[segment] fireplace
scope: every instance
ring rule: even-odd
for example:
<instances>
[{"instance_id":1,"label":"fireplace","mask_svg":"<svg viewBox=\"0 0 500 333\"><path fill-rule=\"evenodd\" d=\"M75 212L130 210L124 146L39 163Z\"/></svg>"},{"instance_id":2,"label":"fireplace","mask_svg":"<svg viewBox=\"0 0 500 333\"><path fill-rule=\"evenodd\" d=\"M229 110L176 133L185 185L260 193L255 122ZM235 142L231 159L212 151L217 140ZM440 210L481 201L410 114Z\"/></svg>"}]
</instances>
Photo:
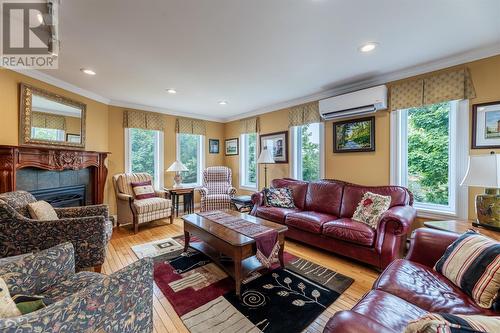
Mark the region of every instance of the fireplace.
<instances>
[{"instance_id":1,"label":"fireplace","mask_svg":"<svg viewBox=\"0 0 500 333\"><path fill-rule=\"evenodd\" d=\"M72 186L44 189L31 191L37 200L43 200L49 203L54 207L69 207L82 206L86 205L86 185L79 185L77 186Z\"/></svg>"}]
</instances>

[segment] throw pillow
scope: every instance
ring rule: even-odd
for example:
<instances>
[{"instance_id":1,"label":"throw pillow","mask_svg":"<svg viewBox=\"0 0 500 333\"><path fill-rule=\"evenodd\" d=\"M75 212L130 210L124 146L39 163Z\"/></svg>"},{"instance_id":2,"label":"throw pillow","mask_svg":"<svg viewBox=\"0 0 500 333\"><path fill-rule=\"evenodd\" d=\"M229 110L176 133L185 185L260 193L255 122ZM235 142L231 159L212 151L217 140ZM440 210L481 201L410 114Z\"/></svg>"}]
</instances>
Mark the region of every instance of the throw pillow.
<instances>
[{"instance_id":1,"label":"throw pillow","mask_svg":"<svg viewBox=\"0 0 500 333\"><path fill-rule=\"evenodd\" d=\"M44 201L39 201L28 204L28 208L31 218L36 220L47 221L58 220L58 217L56 212L54 209L48 202Z\"/></svg>"},{"instance_id":2,"label":"throw pillow","mask_svg":"<svg viewBox=\"0 0 500 333\"><path fill-rule=\"evenodd\" d=\"M0 318L6 318L15 317L21 315L21 313L12 299L9 292L8 287L4 280L0 276Z\"/></svg>"},{"instance_id":3,"label":"throw pillow","mask_svg":"<svg viewBox=\"0 0 500 333\"><path fill-rule=\"evenodd\" d=\"M139 200L157 197L154 189L150 180L149 181L139 182L132 182L131 184L134 194L135 198Z\"/></svg>"},{"instance_id":4,"label":"throw pillow","mask_svg":"<svg viewBox=\"0 0 500 333\"><path fill-rule=\"evenodd\" d=\"M264 189L266 204L268 206L283 208L296 208L293 199L293 194L291 189L286 187L280 188L268 188Z\"/></svg>"},{"instance_id":5,"label":"throw pillow","mask_svg":"<svg viewBox=\"0 0 500 333\"><path fill-rule=\"evenodd\" d=\"M22 315L30 313L36 311L45 307L53 302L43 296L18 295L16 295L11 298Z\"/></svg>"},{"instance_id":6,"label":"throw pillow","mask_svg":"<svg viewBox=\"0 0 500 333\"><path fill-rule=\"evenodd\" d=\"M377 229L380 218L384 212L388 210L390 206L391 200L391 196L385 196L369 192L366 192L363 196L356 209L352 218L354 220L365 223L373 229Z\"/></svg>"},{"instance_id":7,"label":"throw pillow","mask_svg":"<svg viewBox=\"0 0 500 333\"><path fill-rule=\"evenodd\" d=\"M479 234L471 230L463 234L449 246L441 258L435 264L434 269L446 277L474 300L477 305L483 308L491 308L493 303L498 296L500 285L500 243Z\"/></svg>"},{"instance_id":8,"label":"throw pillow","mask_svg":"<svg viewBox=\"0 0 500 333\"><path fill-rule=\"evenodd\" d=\"M441 313L430 313L410 322L403 333L413 333L456 332L484 333L495 332L500 332L500 317L473 315L456 315Z\"/></svg>"}]
</instances>

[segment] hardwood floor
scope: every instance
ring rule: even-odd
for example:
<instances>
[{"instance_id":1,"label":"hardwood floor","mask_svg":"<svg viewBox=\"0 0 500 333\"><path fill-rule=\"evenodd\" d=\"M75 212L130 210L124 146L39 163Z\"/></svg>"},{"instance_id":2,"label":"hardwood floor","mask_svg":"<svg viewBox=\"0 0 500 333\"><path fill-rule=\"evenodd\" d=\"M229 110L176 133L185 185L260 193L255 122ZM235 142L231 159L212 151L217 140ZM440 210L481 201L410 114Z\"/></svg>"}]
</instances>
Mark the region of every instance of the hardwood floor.
<instances>
[{"instance_id":1,"label":"hardwood floor","mask_svg":"<svg viewBox=\"0 0 500 333\"><path fill-rule=\"evenodd\" d=\"M326 322L336 311L350 309L371 287L378 274L376 270L371 268L334 255L325 251L318 250L303 244L287 240L285 250L295 255L317 263L350 277L356 280L349 289L345 292L319 317L304 332L321 333ZM131 249L131 246L183 234L182 219L175 219L171 226L167 221L159 221L141 226L138 234L134 234L131 226L123 226L115 229L110 243L106 260L103 266L103 273L110 274L137 260L137 258ZM154 289L154 309L153 320L155 333L173 332L189 332L186 328L164 295L155 284Z\"/></svg>"}]
</instances>

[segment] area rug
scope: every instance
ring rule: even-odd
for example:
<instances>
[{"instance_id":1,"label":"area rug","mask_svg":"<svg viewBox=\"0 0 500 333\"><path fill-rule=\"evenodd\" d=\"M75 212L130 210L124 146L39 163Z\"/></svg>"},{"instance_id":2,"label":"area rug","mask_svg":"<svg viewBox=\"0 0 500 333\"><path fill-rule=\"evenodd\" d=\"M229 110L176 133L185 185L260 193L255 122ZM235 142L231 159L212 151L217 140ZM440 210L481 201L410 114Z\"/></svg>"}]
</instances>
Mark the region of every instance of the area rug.
<instances>
[{"instance_id":1,"label":"area rug","mask_svg":"<svg viewBox=\"0 0 500 333\"><path fill-rule=\"evenodd\" d=\"M285 332L290 333L301 332L307 327L353 283L353 279L311 262L285 252L285 268L281 269L278 264L274 264L269 271L265 269L250 276L243 282L241 299L236 296L234 282L227 274L202 253L190 248L187 253L183 253L183 237L175 237L134 247L134 252L138 255L153 257L155 262L154 271L154 280L159 288L169 301L190 332ZM157 257L151 248L156 248ZM173 250L166 253L165 247Z\"/></svg>"}]
</instances>

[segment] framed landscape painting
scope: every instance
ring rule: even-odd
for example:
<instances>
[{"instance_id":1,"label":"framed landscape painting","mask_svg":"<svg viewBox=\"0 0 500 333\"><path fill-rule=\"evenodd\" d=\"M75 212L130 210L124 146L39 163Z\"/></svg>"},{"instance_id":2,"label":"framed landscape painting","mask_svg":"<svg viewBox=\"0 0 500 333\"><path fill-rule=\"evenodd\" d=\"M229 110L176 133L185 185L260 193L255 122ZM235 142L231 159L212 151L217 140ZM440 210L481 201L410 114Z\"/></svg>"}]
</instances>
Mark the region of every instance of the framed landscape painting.
<instances>
[{"instance_id":1,"label":"framed landscape painting","mask_svg":"<svg viewBox=\"0 0 500 333\"><path fill-rule=\"evenodd\" d=\"M219 154L219 140L217 139L209 139L209 153L212 154Z\"/></svg>"},{"instance_id":2,"label":"framed landscape painting","mask_svg":"<svg viewBox=\"0 0 500 333\"><path fill-rule=\"evenodd\" d=\"M472 149L496 149L500 148L500 101L492 102L473 105L472 128Z\"/></svg>"},{"instance_id":3,"label":"framed landscape painting","mask_svg":"<svg viewBox=\"0 0 500 333\"><path fill-rule=\"evenodd\" d=\"M278 132L260 135L260 152L265 146L273 152L273 156L275 163L288 163L288 131L284 131L282 132Z\"/></svg>"},{"instance_id":4,"label":"framed landscape painting","mask_svg":"<svg viewBox=\"0 0 500 333\"><path fill-rule=\"evenodd\" d=\"M344 121L333 123L333 149L335 153L358 152L366 152L375 151L375 117L370 117Z\"/></svg>"},{"instance_id":5,"label":"framed landscape painting","mask_svg":"<svg viewBox=\"0 0 500 333\"><path fill-rule=\"evenodd\" d=\"M239 142L238 138L233 138L225 140L225 155L227 156L231 156L238 155L239 153Z\"/></svg>"}]
</instances>

